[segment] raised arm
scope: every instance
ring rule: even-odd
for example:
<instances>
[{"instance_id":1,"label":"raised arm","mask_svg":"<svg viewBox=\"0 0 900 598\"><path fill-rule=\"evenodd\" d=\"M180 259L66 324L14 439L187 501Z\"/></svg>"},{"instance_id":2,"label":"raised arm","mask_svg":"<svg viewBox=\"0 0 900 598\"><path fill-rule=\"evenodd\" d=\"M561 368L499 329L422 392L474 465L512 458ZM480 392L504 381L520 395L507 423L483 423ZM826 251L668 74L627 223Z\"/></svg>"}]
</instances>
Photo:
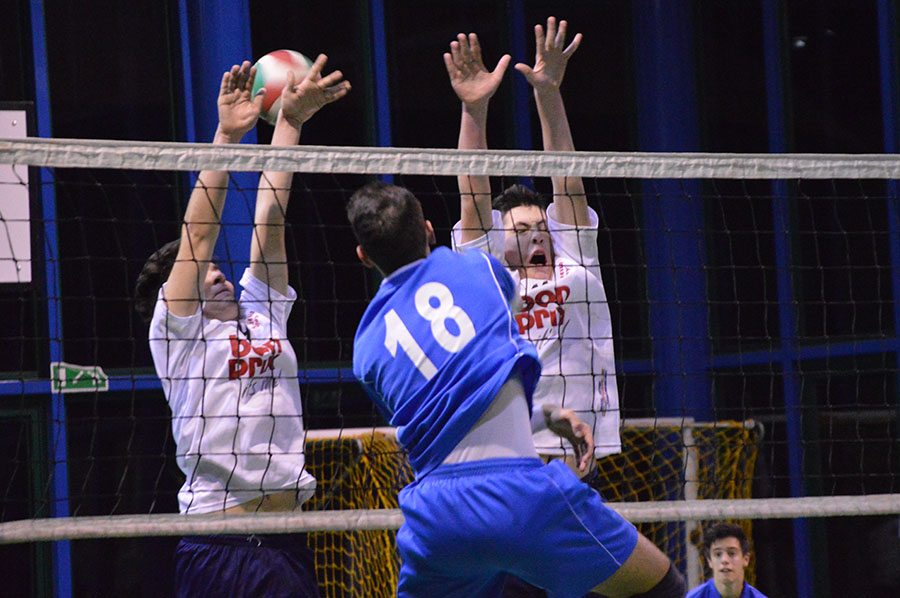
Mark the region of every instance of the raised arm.
<instances>
[{"instance_id":1,"label":"raised arm","mask_svg":"<svg viewBox=\"0 0 900 598\"><path fill-rule=\"evenodd\" d=\"M179 251L168 280L165 296L168 310L176 316L189 316L197 311L205 277L209 268L220 229L220 220L228 185L228 173L223 171L202 171L199 175L189 200L183 223ZM247 131L253 127L258 117L262 102L262 95L251 97L255 73L248 60L241 65L235 65L223 75L217 103L219 123L213 140L215 144L238 143Z\"/></svg>"},{"instance_id":2,"label":"raised arm","mask_svg":"<svg viewBox=\"0 0 900 598\"><path fill-rule=\"evenodd\" d=\"M541 25L535 25L536 57L534 68L521 63L515 65L516 70L523 74L534 89L534 95L540 120L544 147L544 151L574 151L574 145L568 120L560 90L568 60L581 44L582 34L576 34L569 46L565 47L567 23L564 19L558 23L554 17L548 17L545 31ZM577 225L586 225L589 221L587 200L582 179L578 177L551 177L557 218L562 224Z\"/></svg>"},{"instance_id":3,"label":"raised arm","mask_svg":"<svg viewBox=\"0 0 900 598\"><path fill-rule=\"evenodd\" d=\"M286 294L288 286L288 274L284 232L285 215L290 194L293 172L266 171L261 176L255 212L254 227L250 256L250 270L252 275L281 294ZM292 72L288 72L286 84L282 92L282 108L278 115L271 143L274 146L293 146L299 141L302 125L324 106L341 98L350 91L350 82L342 81L343 75L339 70L324 77L320 74L327 61L327 56L320 54L302 82L296 83Z\"/></svg>"},{"instance_id":4,"label":"raised arm","mask_svg":"<svg viewBox=\"0 0 900 598\"><path fill-rule=\"evenodd\" d=\"M495 69L489 72L484 65L477 35L472 32L468 35L459 34L456 41L451 42L450 52L443 55L452 87L462 104L462 111L458 144L458 149L487 149L486 128L488 104L500 83L510 60L509 54L501 57ZM458 176L461 205L461 241L464 243L483 236L491 227L491 193L489 176Z\"/></svg>"}]
</instances>

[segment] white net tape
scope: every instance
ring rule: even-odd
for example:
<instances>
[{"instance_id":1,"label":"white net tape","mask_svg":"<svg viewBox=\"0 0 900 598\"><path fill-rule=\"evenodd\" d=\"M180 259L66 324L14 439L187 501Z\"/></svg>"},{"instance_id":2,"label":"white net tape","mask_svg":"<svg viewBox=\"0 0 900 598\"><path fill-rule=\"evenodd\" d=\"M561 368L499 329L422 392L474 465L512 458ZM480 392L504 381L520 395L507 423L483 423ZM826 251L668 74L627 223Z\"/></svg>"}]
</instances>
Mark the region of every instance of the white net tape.
<instances>
[{"instance_id":1,"label":"white net tape","mask_svg":"<svg viewBox=\"0 0 900 598\"><path fill-rule=\"evenodd\" d=\"M576 176L592 178L703 179L900 179L900 156L876 154L759 154L568 152L397 148L372 148L313 146L279 147L261 146L32 138L24 140L0 139L0 163L56 167L119 168L150 170L187 170L216 169L236 171L291 170L298 172L316 172L364 174L454 175L461 174L503 176Z\"/></svg>"},{"instance_id":2,"label":"white net tape","mask_svg":"<svg viewBox=\"0 0 900 598\"><path fill-rule=\"evenodd\" d=\"M403 524L403 517L399 509L351 510L289 513L262 513L243 515L199 515L189 516L170 514L109 516L19 521L0 524L0 544L67 539L156 536L173 536L197 534L262 534L325 531L396 530ZM653 502L649 503L607 503L627 520L637 523L648 522L753 519L777 519L815 517L868 516L900 513L900 494L881 495L756 499L743 499Z\"/></svg>"}]
</instances>

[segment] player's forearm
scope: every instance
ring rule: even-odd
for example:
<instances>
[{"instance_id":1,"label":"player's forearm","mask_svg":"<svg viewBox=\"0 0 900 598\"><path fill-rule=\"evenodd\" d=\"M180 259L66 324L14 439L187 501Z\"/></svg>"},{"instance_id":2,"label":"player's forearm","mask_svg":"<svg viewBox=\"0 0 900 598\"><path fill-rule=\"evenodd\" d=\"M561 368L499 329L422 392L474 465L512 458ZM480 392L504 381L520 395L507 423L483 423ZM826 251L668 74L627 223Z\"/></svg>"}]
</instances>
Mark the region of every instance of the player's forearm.
<instances>
[{"instance_id":1,"label":"player's forearm","mask_svg":"<svg viewBox=\"0 0 900 598\"><path fill-rule=\"evenodd\" d=\"M563 100L558 88L553 90L535 91L535 99L541 124L544 151L575 151L574 143ZM563 224L584 225L589 221L584 185L581 177L551 177L555 202L557 209L557 216Z\"/></svg>"},{"instance_id":2,"label":"player's forearm","mask_svg":"<svg viewBox=\"0 0 900 598\"><path fill-rule=\"evenodd\" d=\"M536 433L545 430L549 429L550 422L553 421L554 416L558 415L562 408L560 406L552 404L544 404L542 405L535 405L532 411L531 423L532 433Z\"/></svg>"},{"instance_id":3,"label":"player's forearm","mask_svg":"<svg viewBox=\"0 0 900 598\"><path fill-rule=\"evenodd\" d=\"M541 126L544 151L574 151L574 144L562 96L558 89L535 91L534 95Z\"/></svg>"},{"instance_id":4,"label":"player's forearm","mask_svg":"<svg viewBox=\"0 0 900 598\"><path fill-rule=\"evenodd\" d=\"M254 232L251 249L251 273L257 278L280 292L284 292L287 284L287 274L284 230L285 216L290 196L293 172L287 171L266 171L261 175L254 219ZM284 113L279 113L271 142L273 146L291 147L298 143L303 123L285 118Z\"/></svg>"},{"instance_id":5,"label":"player's forearm","mask_svg":"<svg viewBox=\"0 0 900 598\"><path fill-rule=\"evenodd\" d=\"M214 245L219 232L219 223L225 201L229 179L228 171L205 170L200 172L189 200L184 219L183 240L184 235L188 235L195 252L199 251L201 246L210 242ZM212 143L217 145L233 143L239 143L243 135L239 132L229 131L220 124L215 133ZM208 259L209 257L195 255L194 259Z\"/></svg>"},{"instance_id":6,"label":"player's forearm","mask_svg":"<svg viewBox=\"0 0 900 598\"><path fill-rule=\"evenodd\" d=\"M462 241L467 242L480 237L491 227L491 193L489 176L459 175L458 180L461 202L461 217ZM486 129L487 113L487 102L474 106L463 104L458 144L458 148L463 150L480 149L487 149Z\"/></svg>"},{"instance_id":7,"label":"player's forearm","mask_svg":"<svg viewBox=\"0 0 900 598\"><path fill-rule=\"evenodd\" d=\"M289 199L293 175L292 171L264 171L260 179L255 216L255 226L267 226L271 231L278 230L283 227L285 214ZM299 142L302 124L285 118L282 112L278 117L271 142L272 146L290 147L294 146Z\"/></svg>"}]
</instances>

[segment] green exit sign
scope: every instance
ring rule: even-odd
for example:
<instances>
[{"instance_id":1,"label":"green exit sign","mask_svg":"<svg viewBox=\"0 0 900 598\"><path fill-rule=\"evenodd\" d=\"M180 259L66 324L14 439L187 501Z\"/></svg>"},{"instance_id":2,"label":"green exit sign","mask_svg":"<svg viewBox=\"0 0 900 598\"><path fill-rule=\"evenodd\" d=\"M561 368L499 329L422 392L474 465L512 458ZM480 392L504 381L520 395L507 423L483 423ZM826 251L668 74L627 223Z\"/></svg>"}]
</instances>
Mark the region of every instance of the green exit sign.
<instances>
[{"instance_id":1,"label":"green exit sign","mask_svg":"<svg viewBox=\"0 0 900 598\"><path fill-rule=\"evenodd\" d=\"M66 393L83 392L98 392L107 391L109 387L109 381L108 377L99 366L86 366L71 364L63 362L51 362L51 384L52 392Z\"/></svg>"}]
</instances>

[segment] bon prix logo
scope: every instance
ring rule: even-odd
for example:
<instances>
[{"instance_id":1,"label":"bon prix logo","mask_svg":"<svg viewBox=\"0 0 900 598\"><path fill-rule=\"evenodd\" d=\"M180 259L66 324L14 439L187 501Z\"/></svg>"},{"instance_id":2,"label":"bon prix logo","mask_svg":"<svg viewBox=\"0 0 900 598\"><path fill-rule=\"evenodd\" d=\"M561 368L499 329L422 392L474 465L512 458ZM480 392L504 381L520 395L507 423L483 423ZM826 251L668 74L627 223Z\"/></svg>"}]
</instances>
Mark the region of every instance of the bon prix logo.
<instances>
[{"instance_id":1,"label":"bon prix logo","mask_svg":"<svg viewBox=\"0 0 900 598\"><path fill-rule=\"evenodd\" d=\"M229 379L233 380L243 376L250 377L258 376L275 369L275 361L282 352L282 347L280 341L276 339L272 339L257 345L246 339L240 339L235 335L229 335L232 357L228 363Z\"/></svg>"},{"instance_id":2,"label":"bon prix logo","mask_svg":"<svg viewBox=\"0 0 900 598\"><path fill-rule=\"evenodd\" d=\"M547 326L559 326L563 324L565 316L565 311L562 306L571 292L568 286L561 285L553 289L545 289L536 294L534 298L527 295L523 296L523 305L521 310L515 317L519 327L520 334L525 335L526 331L534 327L541 328Z\"/></svg>"}]
</instances>

